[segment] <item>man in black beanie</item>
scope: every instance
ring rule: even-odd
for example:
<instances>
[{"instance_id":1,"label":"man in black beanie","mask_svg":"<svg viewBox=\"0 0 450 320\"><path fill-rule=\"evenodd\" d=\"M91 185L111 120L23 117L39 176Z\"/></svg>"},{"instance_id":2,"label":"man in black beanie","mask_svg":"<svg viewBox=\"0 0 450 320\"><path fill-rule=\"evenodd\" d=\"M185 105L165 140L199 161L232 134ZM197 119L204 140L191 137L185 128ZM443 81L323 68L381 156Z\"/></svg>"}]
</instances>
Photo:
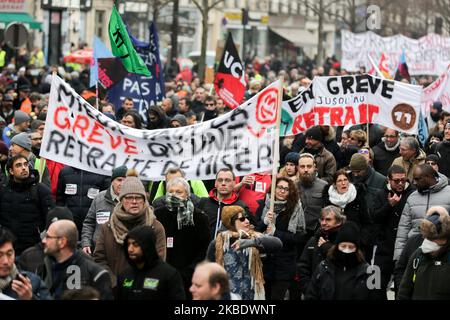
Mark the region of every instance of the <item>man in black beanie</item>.
<instances>
[{"instance_id":1,"label":"man in black beanie","mask_svg":"<svg viewBox=\"0 0 450 320\"><path fill-rule=\"evenodd\" d=\"M332 153L327 150L324 146L324 134L320 126L313 126L306 131L305 136L305 148L299 153L309 153L314 155L315 160L317 169L318 177L324 180L329 183L331 183L333 179L333 176L336 171L337 166L336 161Z\"/></svg>"}]
</instances>

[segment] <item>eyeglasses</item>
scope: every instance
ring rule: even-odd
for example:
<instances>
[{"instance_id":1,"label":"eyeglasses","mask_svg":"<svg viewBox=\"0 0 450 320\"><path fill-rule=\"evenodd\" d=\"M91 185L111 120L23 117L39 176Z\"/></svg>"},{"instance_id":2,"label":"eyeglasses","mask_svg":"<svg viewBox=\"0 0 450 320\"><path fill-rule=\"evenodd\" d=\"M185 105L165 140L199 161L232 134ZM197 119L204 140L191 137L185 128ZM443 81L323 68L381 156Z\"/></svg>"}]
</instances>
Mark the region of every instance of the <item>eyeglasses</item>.
<instances>
[{"instance_id":1,"label":"eyeglasses","mask_svg":"<svg viewBox=\"0 0 450 320\"><path fill-rule=\"evenodd\" d=\"M144 197L142 196L125 196L123 197L126 201L131 202L142 202L144 201Z\"/></svg>"},{"instance_id":2,"label":"eyeglasses","mask_svg":"<svg viewBox=\"0 0 450 320\"><path fill-rule=\"evenodd\" d=\"M394 135L385 135L384 138L387 138L385 139L389 138L393 139L398 137Z\"/></svg>"},{"instance_id":3,"label":"eyeglasses","mask_svg":"<svg viewBox=\"0 0 450 320\"><path fill-rule=\"evenodd\" d=\"M46 239L58 239L63 237L60 236L50 236L47 234L43 237Z\"/></svg>"},{"instance_id":4,"label":"eyeglasses","mask_svg":"<svg viewBox=\"0 0 450 320\"><path fill-rule=\"evenodd\" d=\"M280 191L287 192L289 192L289 187L277 186L276 185L276 189Z\"/></svg>"},{"instance_id":5,"label":"eyeglasses","mask_svg":"<svg viewBox=\"0 0 450 320\"><path fill-rule=\"evenodd\" d=\"M35 141L42 140L42 138L38 137L40 138L33 138L30 140Z\"/></svg>"},{"instance_id":6,"label":"eyeglasses","mask_svg":"<svg viewBox=\"0 0 450 320\"><path fill-rule=\"evenodd\" d=\"M404 184L406 183L406 179L390 179L391 181L397 184Z\"/></svg>"},{"instance_id":7,"label":"eyeglasses","mask_svg":"<svg viewBox=\"0 0 450 320\"><path fill-rule=\"evenodd\" d=\"M214 103L206 103L205 106L214 106Z\"/></svg>"},{"instance_id":8,"label":"eyeglasses","mask_svg":"<svg viewBox=\"0 0 450 320\"><path fill-rule=\"evenodd\" d=\"M245 215L241 217L239 217L235 220L240 220L238 221L243 222L247 219L248 221L248 217L249 216Z\"/></svg>"},{"instance_id":9,"label":"eyeglasses","mask_svg":"<svg viewBox=\"0 0 450 320\"><path fill-rule=\"evenodd\" d=\"M369 150L365 149L360 149L359 151L358 149L358 154L369 154Z\"/></svg>"}]
</instances>

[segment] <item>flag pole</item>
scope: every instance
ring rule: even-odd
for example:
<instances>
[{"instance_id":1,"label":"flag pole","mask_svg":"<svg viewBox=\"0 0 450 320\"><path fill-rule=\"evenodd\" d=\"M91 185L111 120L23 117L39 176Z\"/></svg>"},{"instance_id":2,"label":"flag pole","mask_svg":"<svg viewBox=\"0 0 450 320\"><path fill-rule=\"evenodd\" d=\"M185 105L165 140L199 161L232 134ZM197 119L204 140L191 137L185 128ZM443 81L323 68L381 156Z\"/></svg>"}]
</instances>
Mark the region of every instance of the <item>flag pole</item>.
<instances>
[{"instance_id":1,"label":"flag pole","mask_svg":"<svg viewBox=\"0 0 450 320\"><path fill-rule=\"evenodd\" d=\"M269 211L274 212L275 191L276 185L276 180L278 172L279 162L279 142L281 122L281 110L282 106L283 88L283 84L280 76L279 83L279 89L277 103L277 109L276 126L274 136L273 160L272 173L271 191L270 206Z\"/></svg>"},{"instance_id":2,"label":"flag pole","mask_svg":"<svg viewBox=\"0 0 450 320\"><path fill-rule=\"evenodd\" d=\"M96 109L99 110L99 96L98 85L98 81L96 81L96 86L95 84L96 92Z\"/></svg>"}]
</instances>

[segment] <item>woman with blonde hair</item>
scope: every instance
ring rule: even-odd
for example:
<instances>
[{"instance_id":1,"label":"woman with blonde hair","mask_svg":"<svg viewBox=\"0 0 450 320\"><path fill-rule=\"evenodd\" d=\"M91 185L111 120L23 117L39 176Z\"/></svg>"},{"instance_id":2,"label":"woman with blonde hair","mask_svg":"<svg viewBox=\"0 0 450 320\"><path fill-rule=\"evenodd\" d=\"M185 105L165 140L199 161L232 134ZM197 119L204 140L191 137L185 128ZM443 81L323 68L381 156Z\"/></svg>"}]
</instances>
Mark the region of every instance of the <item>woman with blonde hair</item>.
<instances>
[{"instance_id":1,"label":"woman with blonde hair","mask_svg":"<svg viewBox=\"0 0 450 320\"><path fill-rule=\"evenodd\" d=\"M239 206L227 206L223 208L221 216L222 224L227 230L218 234L216 239L211 242L208 249L207 257L209 261L216 262L224 267L230 277L231 292L240 296L242 300L265 300L263 268L260 251L264 251L266 253L279 251L282 247L282 241L276 237L262 234L254 231L251 225L244 209ZM271 231L269 226L268 234Z\"/></svg>"}]
</instances>

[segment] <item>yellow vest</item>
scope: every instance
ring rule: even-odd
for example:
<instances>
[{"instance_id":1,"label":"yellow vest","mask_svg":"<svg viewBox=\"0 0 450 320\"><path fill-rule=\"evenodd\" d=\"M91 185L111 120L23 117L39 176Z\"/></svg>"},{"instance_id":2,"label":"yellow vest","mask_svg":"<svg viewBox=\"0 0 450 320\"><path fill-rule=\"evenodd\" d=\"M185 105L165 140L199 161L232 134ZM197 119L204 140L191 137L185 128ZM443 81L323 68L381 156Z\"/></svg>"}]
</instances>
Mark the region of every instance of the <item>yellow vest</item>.
<instances>
[{"instance_id":1,"label":"yellow vest","mask_svg":"<svg viewBox=\"0 0 450 320\"><path fill-rule=\"evenodd\" d=\"M4 67L5 66L6 58L6 51L2 50L0 52L0 68Z\"/></svg>"}]
</instances>

